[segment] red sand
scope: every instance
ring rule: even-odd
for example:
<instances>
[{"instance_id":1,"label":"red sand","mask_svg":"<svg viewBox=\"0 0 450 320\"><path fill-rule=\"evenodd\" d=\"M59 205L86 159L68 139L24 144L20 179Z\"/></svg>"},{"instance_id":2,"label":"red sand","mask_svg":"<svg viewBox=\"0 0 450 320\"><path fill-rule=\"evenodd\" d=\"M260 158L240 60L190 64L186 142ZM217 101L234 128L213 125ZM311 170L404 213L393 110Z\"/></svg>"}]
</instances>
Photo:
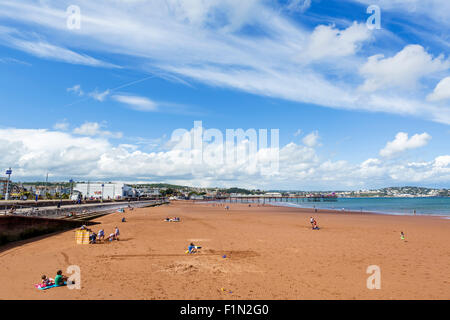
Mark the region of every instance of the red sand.
<instances>
[{"instance_id":1,"label":"red sand","mask_svg":"<svg viewBox=\"0 0 450 320\"><path fill-rule=\"evenodd\" d=\"M117 226L121 229L121 241L92 245L76 245L74 230L31 241L19 243L0 248L1 299L450 299L450 221L441 218L321 212L313 213L306 209L232 204L229 211L211 204L194 204L187 202L176 202L166 206L138 209L124 214L116 213L96 219L102 224L92 228L96 231L103 227L107 236ZM78 265L81 269L81 290L70 290L64 287L41 291L33 287L43 273L54 278L57 269L65 270L70 265ZM378 265L381 269L381 290L369 290L366 285L368 265ZM187 255L185 251L190 241L203 247L199 254ZM310 215L316 218L322 230L312 231L309 222ZM182 218L180 223L162 222L166 216ZM406 241L400 240L400 231L405 232ZM119 222L124 215L128 222Z\"/></svg>"}]
</instances>

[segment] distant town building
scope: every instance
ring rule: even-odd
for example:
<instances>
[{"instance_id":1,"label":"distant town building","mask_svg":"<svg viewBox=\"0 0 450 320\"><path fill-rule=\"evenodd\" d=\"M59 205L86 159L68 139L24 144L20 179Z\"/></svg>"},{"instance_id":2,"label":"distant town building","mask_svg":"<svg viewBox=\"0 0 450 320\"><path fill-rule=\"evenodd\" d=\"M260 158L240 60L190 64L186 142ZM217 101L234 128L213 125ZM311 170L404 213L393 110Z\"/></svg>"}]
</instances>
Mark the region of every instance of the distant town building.
<instances>
[{"instance_id":1,"label":"distant town building","mask_svg":"<svg viewBox=\"0 0 450 320\"><path fill-rule=\"evenodd\" d=\"M281 193L277 192L269 192L264 194L266 195L264 196L271 197L281 197L282 195Z\"/></svg>"},{"instance_id":2,"label":"distant town building","mask_svg":"<svg viewBox=\"0 0 450 320\"><path fill-rule=\"evenodd\" d=\"M157 197L161 195L161 192L159 188L154 188L142 187L144 188L140 188L137 190L140 197Z\"/></svg>"},{"instance_id":3,"label":"distant town building","mask_svg":"<svg viewBox=\"0 0 450 320\"><path fill-rule=\"evenodd\" d=\"M134 196L133 188L129 185L122 183L77 183L72 190L80 192L82 198L109 199L120 199Z\"/></svg>"}]
</instances>

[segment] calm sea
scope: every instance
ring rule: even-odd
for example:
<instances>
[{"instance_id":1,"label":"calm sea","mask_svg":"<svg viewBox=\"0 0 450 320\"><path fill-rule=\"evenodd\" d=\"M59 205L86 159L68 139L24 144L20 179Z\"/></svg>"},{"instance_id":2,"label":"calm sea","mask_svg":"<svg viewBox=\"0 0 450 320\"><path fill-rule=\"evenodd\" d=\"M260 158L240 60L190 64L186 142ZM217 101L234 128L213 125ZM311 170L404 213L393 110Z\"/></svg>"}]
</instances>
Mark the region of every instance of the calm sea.
<instances>
[{"instance_id":1,"label":"calm sea","mask_svg":"<svg viewBox=\"0 0 450 320\"><path fill-rule=\"evenodd\" d=\"M415 210L417 215L431 215L450 216L450 197L425 197L423 198L339 198L334 202L310 202L306 200L298 199L298 203L296 199L291 199L287 202L272 202L270 203L285 206L292 206L306 208L317 208L341 210L344 209L350 211L366 211L389 214L413 215Z\"/></svg>"}]
</instances>

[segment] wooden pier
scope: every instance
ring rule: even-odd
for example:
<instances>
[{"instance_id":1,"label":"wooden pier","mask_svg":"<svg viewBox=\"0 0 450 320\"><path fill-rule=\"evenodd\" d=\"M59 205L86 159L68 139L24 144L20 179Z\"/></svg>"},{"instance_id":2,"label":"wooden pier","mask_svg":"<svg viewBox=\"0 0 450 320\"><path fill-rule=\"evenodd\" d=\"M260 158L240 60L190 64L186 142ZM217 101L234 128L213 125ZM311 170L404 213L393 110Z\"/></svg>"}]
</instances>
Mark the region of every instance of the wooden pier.
<instances>
[{"instance_id":1,"label":"wooden pier","mask_svg":"<svg viewBox=\"0 0 450 320\"><path fill-rule=\"evenodd\" d=\"M206 201L218 201L230 203L259 203L282 202L329 202L333 202L337 201L337 196L333 195L323 195L319 195L299 196L274 196L260 195L238 196L234 196L216 197L204 199Z\"/></svg>"}]
</instances>

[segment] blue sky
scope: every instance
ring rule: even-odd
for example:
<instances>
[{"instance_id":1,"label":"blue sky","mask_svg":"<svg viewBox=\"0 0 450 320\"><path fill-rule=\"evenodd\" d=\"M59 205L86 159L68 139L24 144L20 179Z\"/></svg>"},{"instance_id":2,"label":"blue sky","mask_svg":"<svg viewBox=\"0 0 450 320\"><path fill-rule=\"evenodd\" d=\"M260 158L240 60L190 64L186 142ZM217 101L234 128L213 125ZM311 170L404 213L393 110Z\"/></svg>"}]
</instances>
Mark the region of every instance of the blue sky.
<instances>
[{"instance_id":1,"label":"blue sky","mask_svg":"<svg viewBox=\"0 0 450 320\"><path fill-rule=\"evenodd\" d=\"M352 189L402 185L450 187L450 31L450 2L443 0L370 0L318 0L180 1L170 0L140 1L5 1L0 2L0 155L0 168L13 167L15 180L42 180L48 171L51 180L79 179L166 182L190 185L306 189ZM173 131L179 128L191 130L195 121L202 121L203 128L232 129L279 129L279 170L267 176L238 164L196 164L176 159L169 140ZM378 5L381 11L381 29L369 29L366 23L368 5ZM81 28L68 28L66 10L71 4L80 7Z\"/></svg>"}]
</instances>

